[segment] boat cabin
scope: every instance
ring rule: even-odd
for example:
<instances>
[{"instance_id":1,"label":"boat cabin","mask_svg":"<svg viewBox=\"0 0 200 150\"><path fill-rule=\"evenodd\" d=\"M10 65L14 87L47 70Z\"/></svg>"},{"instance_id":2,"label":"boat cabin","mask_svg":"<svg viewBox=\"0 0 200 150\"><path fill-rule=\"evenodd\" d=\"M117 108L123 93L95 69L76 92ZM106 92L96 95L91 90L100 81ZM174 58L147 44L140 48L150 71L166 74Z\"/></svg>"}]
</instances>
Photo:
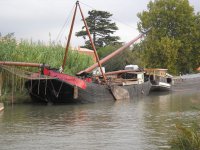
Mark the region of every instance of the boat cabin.
<instances>
[{"instance_id":1,"label":"boat cabin","mask_svg":"<svg viewBox=\"0 0 200 150\"><path fill-rule=\"evenodd\" d=\"M117 70L119 71L105 72L105 76L106 75L108 82L109 82L113 84L121 85L125 86L123 85L140 84L141 84L145 82L144 75L145 72L129 70ZM102 78L102 76L100 72L96 73L96 69L93 73L94 79L96 80L100 78Z\"/></svg>"},{"instance_id":2,"label":"boat cabin","mask_svg":"<svg viewBox=\"0 0 200 150\"><path fill-rule=\"evenodd\" d=\"M155 82L162 82L171 84L172 80L173 75L172 77L171 75L167 73L168 69L154 68L152 68L148 69L150 68L146 69L148 68L144 69L144 70L152 83Z\"/></svg>"}]
</instances>

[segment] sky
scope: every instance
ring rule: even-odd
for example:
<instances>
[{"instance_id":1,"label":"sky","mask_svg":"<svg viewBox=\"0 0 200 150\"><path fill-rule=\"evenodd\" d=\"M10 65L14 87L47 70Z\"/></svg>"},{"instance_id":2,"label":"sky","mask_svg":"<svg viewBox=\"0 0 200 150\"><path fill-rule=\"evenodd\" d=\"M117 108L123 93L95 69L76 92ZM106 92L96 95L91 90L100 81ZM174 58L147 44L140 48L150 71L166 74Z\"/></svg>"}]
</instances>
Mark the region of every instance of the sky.
<instances>
[{"instance_id":1,"label":"sky","mask_svg":"<svg viewBox=\"0 0 200 150\"><path fill-rule=\"evenodd\" d=\"M66 37L68 37L68 34L72 17L72 11L75 5L76 0L0 0L0 31L2 35L6 35L8 33L15 33L17 40L23 39L36 41L40 40L47 44L50 40L56 42L60 41L64 45L66 42ZM104 1L100 0L80 0L80 4L84 14L87 18L87 12L93 9L110 12L113 15L111 19L115 22L119 29L115 34L120 37L122 42L128 42L138 35L139 33L137 30L137 23L139 20L137 17L137 13L141 12L146 9L149 2L149 0L108 0ZM77 38L74 33L80 31L83 24L81 19L79 11L75 22L74 31L72 35L71 45L75 47L83 45L84 41L81 37ZM200 0L190 0L190 5L194 7L195 11L200 11Z\"/></svg>"}]
</instances>

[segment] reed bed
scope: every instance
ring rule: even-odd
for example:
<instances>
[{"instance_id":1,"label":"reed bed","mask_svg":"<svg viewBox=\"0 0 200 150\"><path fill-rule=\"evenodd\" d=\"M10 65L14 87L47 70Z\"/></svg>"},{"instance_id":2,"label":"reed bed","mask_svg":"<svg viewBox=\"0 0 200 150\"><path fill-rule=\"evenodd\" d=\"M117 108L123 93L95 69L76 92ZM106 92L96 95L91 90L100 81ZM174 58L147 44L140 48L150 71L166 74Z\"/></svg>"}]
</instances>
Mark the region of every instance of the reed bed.
<instances>
[{"instance_id":1,"label":"reed bed","mask_svg":"<svg viewBox=\"0 0 200 150\"><path fill-rule=\"evenodd\" d=\"M62 64L65 48L60 44L55 44L51 43L47 45L40 42L34 42L22 40L18 43L15 38L13 33L3 36L0 35L0 61L10 61L25 62L40 63L44 63L49 65L53 68L58 68L63 65ZM69 49L68 55L64 71L66 73L73 75L78 72L86 68L92 64L94 63L92 58L89 56L82 54L80 54L76 51ZM3 94L11 92L11 89L17 89L14 91L21 90L23 87L24 81L25 80L14 76L15 81L13 85L13 76L11 75L6 71L2 69L0 69L0 71L3 75L2 74L4 83L0 83L1 84L3 84ZM26 70L34 72L34 71L38 71L38 68L23 67L22 70Z\"/></svg>"},{"instance_id":2,"label":"reed bed","mask_svg":"<svg viewBox=\"0 0 200 150\"><path fill-rule=\"evenodd\" d=\"M3 61L16 61L27 62L44 63L49 65L55 68L59 68L62 64L65 49L62 45L58 44L50 44L46 45L39 42L34 43L22 40L20 42L16 42L16 40L12 33L7 35L3 37L0 37L0 60ZM69 49L66 65L64 72L67 73L74 75L73 74L77 73L77 72L86 68L93 63L93 62L92 58L86 55L82 54L80 54L76 51Z\"/></svg>"}]
</instances>

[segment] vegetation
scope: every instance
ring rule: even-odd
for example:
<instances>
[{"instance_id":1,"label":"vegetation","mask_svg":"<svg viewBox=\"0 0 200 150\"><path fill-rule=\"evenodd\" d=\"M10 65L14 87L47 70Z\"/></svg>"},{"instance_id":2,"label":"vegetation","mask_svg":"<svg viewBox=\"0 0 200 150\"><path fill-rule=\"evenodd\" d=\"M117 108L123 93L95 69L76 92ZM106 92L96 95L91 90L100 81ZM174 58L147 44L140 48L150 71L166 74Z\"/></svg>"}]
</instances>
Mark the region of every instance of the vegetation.
<instances>
[{"instance_id":1,"label":"vegetation","mask_svg":"<svg viewBox=\"0 0 200 150\"><path fill-rule=\"evenodd\" d=\"M52 67L58 68L61 66L64 54L65 49L63 46L59 45L51 44L47 45L40 43L42 42L35 43L31 43L23 40L18 43L15 38L13 33L0 37L0 55L1 61L13 61L28 62L43 63L48 64ZM87 55L80 54L75 51L70 50L68 54L66 65L64 72L71 74L75 74L79 71L84 69L93 63L93 62L92 58L87 56ZM32 70L29 71L33 71L33 68L28 68Z\"/></svg>"},{"instance_id":2,"label":"vegetation","mask_svg":"<svg viewBox=\"0 0 200 150\"><path fill-rule=\"evenodd\" d=\"M119 40L119 37L117 36L112 36L112 35L118 28L114 22L111 22L110 17L113 15L108 12L104 11L102 11L93 10L88 12L89 16L86 19L88 26L90 32L93 37L94 44L98 50L101 46L102 47L113 44L113 43L117 43L117 40ZM85 40L87 36L87 32L84 29L86 28L83 26L81 31L77 32L76 35L77 36L82 36ZM89 40L86 40L85 45L84 47L89 48L91 48L91 45Z\"/></svg>"},{"instance_id":3,"label":"vegetation","mask_svg":"<svg viewBox=\"0 0 200 150\"><path fill-rule=\"evenodd\" d=\"M131 49L127 49L125 50L118 55L114 57L115 58L109 60L109 61L102 65L106 67L106 71L113 71L120 70L124 69L125 66L131 64L139 64L138 59L136 54L135 56L135 52L130 50ZM122 46L121 44L117 44L113 45L110 45L103 47L98 50L98 54L100 58L103 58L108 55Z\"/></svg>"},{"instance_id":4,"label":"vegetation","mask_svg":"<svg viewBox=\"0 0 200 150\"><path fill-rule=\"evenodd\" d=\"M171 149L174 150L199 150L200 148L200 127L197 123L193 123L191 127L187 127L180 123L178 124L176 124L176 126L177 132L175 137L170 141Z\"/></svg>"},{"instance_id":5,"label":"vegetation","mask_svg":"<svg viewBox=\"0 0 200 150\"><path fill-rule=\"evenodd\" d=\"M182 123L177 123L175 127L176 127L176 133L169 142L170 145L172 150L199 150L200 148L200 126L198 120L198 119L187 126ZM192 109L199 111L200 109L199 105L191 107L194 108Z\"/></svg>"},{"instance_id":6,"label":"vegetation","mask_svg":"<svg viewBox=\"0 0 200 150\"><path fill-rule=\"evenodd\" d=\"M200 37L200 17L199 13L195 15L193 7L189 5L189 0L157 0L153 1L150 1L147 7L147 10L142 12L138 14L140 20L138 24L138 28L141 33L151 28L146 37L140 45L135 49L139 49L143 52L140 52L141 60L144 66L149 67L168 68L170 72L176 74L180 72L185 73L189 73L200 65L200 43L199 45Z\"/></svg>"},{"instance_id":7,"label":"vegetation","mask_svg":"<svg viewBox=\"0 0 200 150\"><path fill-rule=\"evenodd\" d=\"M0 61L11 61L28 62L43 63L48 64L52 67L54 68L58 68L61 66L64 54L65 48L60 45L51 44L47 45L40 43L42 42L35 43L24 41L17 42L15 38L13 33L4 36L0 36ZM3 83L0 82L0 84L3 84L3 88L2 93L4 101L7 99L6 95L10 96L12 92L15 92L15 98L19 97L16 93L24 95L24 84L25 80L16 76L17 75L13 75L6 71L0 68L0 75L2 72L3 79ZM66 65L64 72L73 75L79 71L80 71L86 68L93 63L93 62L92 58L86 55L80 54L75 51L70 50L68 54ZM34 71L38 71L38 68L35 68L25 67L23 68L18 68L21 70L26 70L34 72ZM20 100L22 99L21 97Z\"/></svg>"}]
</instances>

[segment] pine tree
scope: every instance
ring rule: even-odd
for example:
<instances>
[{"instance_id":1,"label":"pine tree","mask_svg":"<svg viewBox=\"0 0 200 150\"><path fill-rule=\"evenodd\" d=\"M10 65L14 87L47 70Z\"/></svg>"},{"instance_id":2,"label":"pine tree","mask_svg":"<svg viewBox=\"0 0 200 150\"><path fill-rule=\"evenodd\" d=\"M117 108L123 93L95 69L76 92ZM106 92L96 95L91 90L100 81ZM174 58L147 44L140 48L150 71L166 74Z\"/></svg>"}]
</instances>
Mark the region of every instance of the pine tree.
<instances>
[{"instance_id":1,"label":"pine tree","mask_svg":"<svg viewBox=\"0 0 200 150\"><path fill-rule=\"evenodd\" d=\"M93 41L97 49L104 46L112 44L117 43L117 40L119 40L119 37L117 36L112 36L112 35L118 28L114 22L111 22L110 17L113 15L108 12L104 11L102 11L93 10L88 12L89 15L86 19L86 21L88 25L88 27L93 39ZM90 42L87 37L87 32L85 31L85 27L83 26L81 31L77 32L76 35L76 36L80 37L80 36L84 38L85 39L87 39L84 47L91 48Z\"/></svg>"}]
</instances>

